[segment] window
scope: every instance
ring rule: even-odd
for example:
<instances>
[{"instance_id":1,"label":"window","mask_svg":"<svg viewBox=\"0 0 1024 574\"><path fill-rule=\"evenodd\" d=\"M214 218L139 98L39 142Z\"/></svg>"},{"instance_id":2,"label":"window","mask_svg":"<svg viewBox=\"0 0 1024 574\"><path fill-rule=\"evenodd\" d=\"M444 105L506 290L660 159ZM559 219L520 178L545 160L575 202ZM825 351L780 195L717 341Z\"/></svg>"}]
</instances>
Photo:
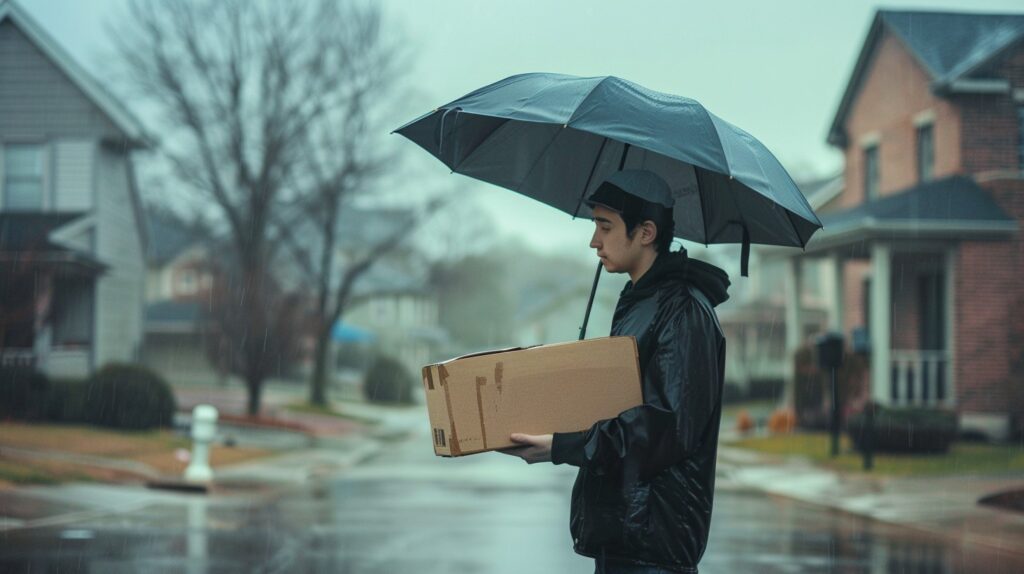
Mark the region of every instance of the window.
<instances>
[{"instance_id":1,"label":"window","mask_svg":"<svg viewBox=\"0 0 1024 574\"><path fill-rule=\"evenodd\" d=\"M1018 133L1019 137L1018 144L1018 166L1021 171L1024 171L1024 106L1020 106L1017 108L1018 116Z\"/></svg>"},{"instance_id":2,"label":"window","mask_svg":"<svg viewBox=\"0 0 1024 574\"><path fill-rule=\"evenodd\" d=\"M43 209L43 145L8 145L4 147L3 164L3 208L7 210L16 210L23 211Z\"/></svg>"},{"instance_id":3,"label":"window","mask_svg":"<svg viewBox=\"0 0 1024 574\"><path fill-rule=\"evenodd\" d=\"M864 148L864 191L866 200L872 200L878 196L879 188L878 144Z\"/></svg>"},{"instance_id":4,"label":"window","mask_svg":"<svg viewBox=\"0 0 1024 574\"><path fill-rule=\"evenodd\" d=\"M57 345L89 345L92 339L93 315L93 284L88 280L77 280L67 279L56 283L54 293L53 343Z\"/></svg>"},{"instance_id":5,"label":"window","mask_svg":"<svg viewBox=\"0 0 1024 574\"><path fill-rule=\"evenodd\" d=\"M933 179L934 171L934 145L933 124L928 124L920 125L917 129L917 173L919 182L926 182Z\"/></svg>"},{"instance_id":6,"label":"window","mask_svg":"<svg viewBox=\"0 0 1024 574\"><path fill-rule=\"evenodd\" d=\"M196 272L192 269L184 269L179 272L178 279L178 292L184 295L188 295L195 294L197 290L196 279Z\"/></svg>"}]
</instances>

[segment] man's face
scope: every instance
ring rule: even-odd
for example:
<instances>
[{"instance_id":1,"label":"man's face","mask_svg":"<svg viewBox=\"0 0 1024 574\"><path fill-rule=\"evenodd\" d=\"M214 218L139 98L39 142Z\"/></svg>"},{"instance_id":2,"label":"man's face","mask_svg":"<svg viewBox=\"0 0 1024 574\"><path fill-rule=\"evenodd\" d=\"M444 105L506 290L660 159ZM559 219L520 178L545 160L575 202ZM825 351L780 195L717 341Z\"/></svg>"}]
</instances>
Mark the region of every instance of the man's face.
<instances>
[{"instance_id":1,"label":"man's face","mask_svg":"<svg viewBox=\"0 0 1024 574\"><path fill-rule=\"evenodd\" d=\"M595 224L595 230L590 243L590 247L595 248L605 270L611 273L619 273L628 272L635 267L640 260L644 249L641 239L642 233L637 229L632 240L628 237L625 224L620 215L616 212L596 204L593 208L593 220Z\"/></svg>"}]
</instances>

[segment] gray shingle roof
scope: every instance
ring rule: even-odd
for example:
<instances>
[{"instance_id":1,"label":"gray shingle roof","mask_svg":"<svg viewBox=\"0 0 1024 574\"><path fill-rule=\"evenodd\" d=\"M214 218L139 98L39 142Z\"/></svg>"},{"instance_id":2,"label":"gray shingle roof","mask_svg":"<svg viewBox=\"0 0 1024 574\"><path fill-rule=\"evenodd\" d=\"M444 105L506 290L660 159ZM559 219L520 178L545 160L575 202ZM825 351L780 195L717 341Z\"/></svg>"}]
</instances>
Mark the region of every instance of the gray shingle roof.
<instances>
[{"instance_id":1,"label":"gray shingle roof","mask_svg":"<svg viewBox=\"0 0 1024 574\"><path fill-rule=\"evenodd\" d=\"M977 184L972 178L964 176L954 176L917 185L899 193L863 203L852 208L820 216L825 229L856 224L870 218L879 221L906 221L925 222L1004 223L1015 224L1016 220L1009 216L992 198L988 192Z\"/></svg>"},{"instance_id":2,"label":"gray shingle roof","mask_svg":"<svg viewBox=\"0 0 1024 574\"><path fill-rule=\"evenodd\" d=\"M147 260L150 265L159 267L174 259L178 255L191 246L199 242L200 238L195 232L190 230L188 224L172 213L165 210L151 208L146 210L147 228L149 235L149 240L147 244Z\"/></svg>"},{"instance_id":3,"label":"gray shingle roof","mask_svg":"<svg viewBox=\"0 0 1024 574\"><path fill-rule=\"evenodd\" d=\"M79 213L59 212L40 213L36 212L2 212L0 216L0 261L12 261L29 262L36 265L52 265L68 271L83 272L88 275L102 273L108 267L92 254L50 242L50 234L62 226L69 223L83 214ZM26 257L26 253L31 253L31 257Z\"/></svg>"},{"instance_id":4,"label":"gray shingle roof","mask_svg":"<svg viewBox=\"0 0 1024 574\"><path fill-rule=\"evenodd\" d=\"M985 14L883 10L879 13L884 22L906 45L925 67L934 80L944 83L954 80L983 63L1024 35L1024 14Z\"/></svg>"},{"instance_id":5,"label":"gray shingle roof","mask_svg":"<svg viewBox=\"0 0 1024 574\"><path fill-rule=\"evenodd\" d=\"M428 280L423 270L418 270L397 264L385 258L376 262L362 275L354 282L352 297L361 298L384 295L428 295L431 291Z\"/></svg>"},{"instance_id":6,"label":"gray shingle roof","mask_svg":"<svg viewBox=\"0 0 1024 574\"><path fill-rule=\"evenodd\" d=\"M186 329L195 327L203 317L203 304L198 301L184 301L166 300L148 304L145 309L145 324L148 330L171 327Z\"/></svg>"},{"instance_id":7,"label":"gray shingle roof","mask_svg":"<svg viewBox=\"0 0 1024 574\"><path fill-rule=\"evenodd\" d=\"M1024 14L989 14L946 12L880 10L875 15L832 123L828 137L828 142L845 148L846 137L843 125L859 89L862 80L869 68L874 50L884 31L889 31L896 36L930 76L933 89L940 91L947 88L954 82L985 71L985 65L1006 49L1024 38Z\"/></svg>"},{"instance_id":8,"label":"gray shingle roof","mask_svg":"<svg viewBox=\"0 0 1024 574\"><path fill-rule=\"evenodd\" d=\"M4 212L0 214L0 251L19 251L32 250L43 251L47 250L68 251L66 247L55 245L49 241L50 233L81 215L81 213Z\"/></svg>"}]
</instances>

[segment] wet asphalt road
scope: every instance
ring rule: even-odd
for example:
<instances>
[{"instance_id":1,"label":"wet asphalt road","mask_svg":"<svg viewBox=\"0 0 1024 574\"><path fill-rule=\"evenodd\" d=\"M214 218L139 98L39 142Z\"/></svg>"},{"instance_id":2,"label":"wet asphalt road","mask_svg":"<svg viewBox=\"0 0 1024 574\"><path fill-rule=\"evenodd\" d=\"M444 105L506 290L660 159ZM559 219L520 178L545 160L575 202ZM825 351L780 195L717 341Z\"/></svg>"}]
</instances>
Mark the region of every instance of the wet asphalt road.
<instances>
[{"instance_id":1,"label":"wet asphalt road","mask_svg":"<svg viewBox=\"0 0 1024 574\"><path fill-rule=\"evenodd\" d=\"M319 572L372 574L395 573L592 573L593 561L573 554L567 528L569 493L575 470L546 464L530 466L514 458L494 453L457 459L434 458L426 435L393 446L374 460L334 478L272 497L160 495L134 511L106 515L85 513L80 520L51 526L0 532L0 572L63 573L120 573ZM1000 555L829 510L735 488L720 479L710 544L700 568L705 573L760 572L903 572L926 573L971 572L1024 572L1024 564Z\"/></svg>"}]
</instances>

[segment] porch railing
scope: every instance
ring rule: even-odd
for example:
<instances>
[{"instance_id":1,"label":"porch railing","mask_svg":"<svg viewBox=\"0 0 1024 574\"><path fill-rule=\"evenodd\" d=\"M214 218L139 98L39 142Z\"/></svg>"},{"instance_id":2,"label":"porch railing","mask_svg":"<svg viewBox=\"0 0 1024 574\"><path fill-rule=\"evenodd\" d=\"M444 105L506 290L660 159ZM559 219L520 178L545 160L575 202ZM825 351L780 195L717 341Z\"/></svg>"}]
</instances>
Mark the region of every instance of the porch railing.
<instances>
[{"instance_id":1,"label":"porch railing","mask_svg":"<svg viewBox=\"0 0 1024 574\"><path fill-rule=\"evenodd\" d=\"M890 403L895 406L951 406L953 402L953 391L951 383L952 366L949 351L899 350L891 350Z\"/></svg>"},{"instance_id":2,"label":"porch railing","mask_svg":"<svg viewBox=\"0 0 1024 574\"><path fill-rule=\"evenodd\" d=\"M36 353L31 349L0 349L0 367L26 367L33 368L36 366L37 358Z\"/></svg>"}]
</instances>

